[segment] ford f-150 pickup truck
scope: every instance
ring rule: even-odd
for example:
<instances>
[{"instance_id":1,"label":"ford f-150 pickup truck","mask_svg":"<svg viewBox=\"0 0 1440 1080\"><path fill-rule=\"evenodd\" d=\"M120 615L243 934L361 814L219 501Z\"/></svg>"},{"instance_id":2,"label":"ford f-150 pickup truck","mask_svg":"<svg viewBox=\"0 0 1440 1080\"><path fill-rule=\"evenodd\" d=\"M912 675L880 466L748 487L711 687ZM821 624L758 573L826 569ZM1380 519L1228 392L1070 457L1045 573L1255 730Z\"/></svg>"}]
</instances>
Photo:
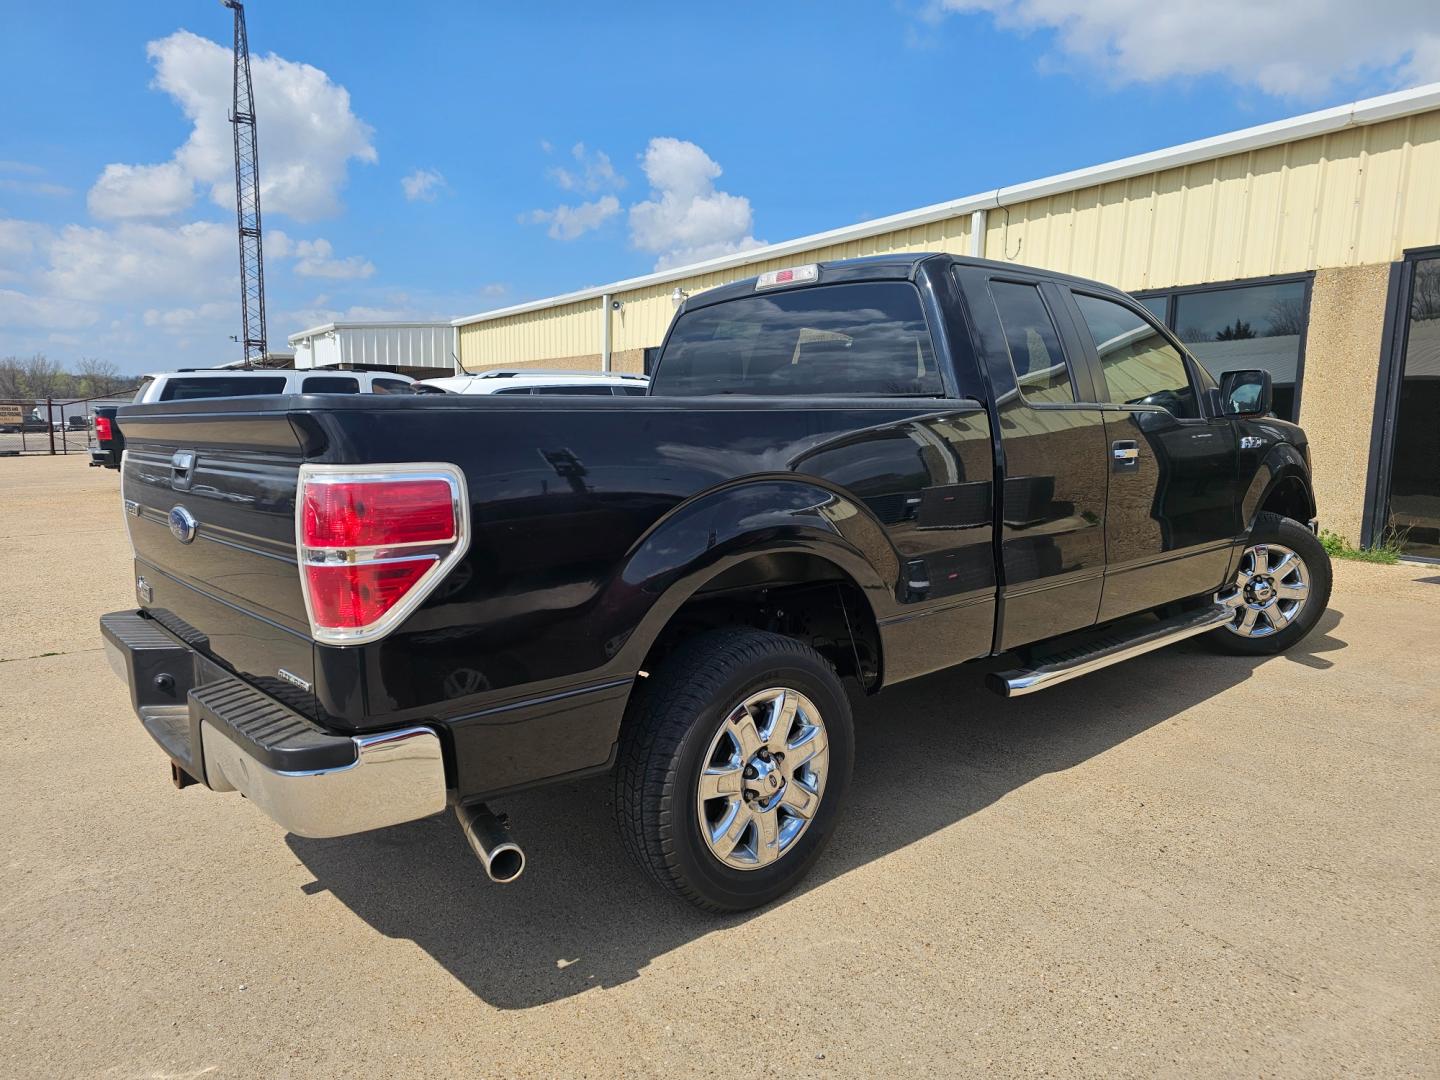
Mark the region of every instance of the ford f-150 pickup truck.
<instances>
[{"instance_id":1,"label":"ford f-150 pickup truck","mask_svg":"<svg viewBox=\"0 0 1440 1080\"><path fill-rule=\"evenodd\" d=\"M999 694L1023 695L1201 633L1219 650L1262 655L1288 649L1311 630L1327 605L1331 567L1316 537L1306 435L1270 414L1270 375L1253 369L1212 378L1142 306L1112 287L1019 266L939 255L903 255L794 267L691 295L676 313L644 397L284 395L126 406L123 502L133 550L137 607L103 616L100 631L143 725L169 758L175 783L241 793L290 831L323 838L390 826L452 809L492 879L518 877L525 856L508 822L488 807L510 791L612 770L614 812L627 848L662 885L707 910L744 910L784 894L814 863L844 804L855 752L849 698L982 657Z\"/></svg>"}]
</instances>

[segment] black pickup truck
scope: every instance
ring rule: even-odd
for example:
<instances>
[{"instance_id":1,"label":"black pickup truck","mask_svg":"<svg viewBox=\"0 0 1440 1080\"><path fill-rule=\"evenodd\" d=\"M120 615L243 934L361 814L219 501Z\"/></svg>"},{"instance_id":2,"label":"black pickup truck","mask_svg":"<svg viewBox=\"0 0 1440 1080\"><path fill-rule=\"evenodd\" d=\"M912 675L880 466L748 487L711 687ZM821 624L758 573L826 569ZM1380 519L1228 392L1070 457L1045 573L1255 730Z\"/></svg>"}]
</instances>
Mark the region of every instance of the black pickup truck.
<instances>
[{"instance_id":1,"label":"black pickup truck","mask_svg":"<svg viewBox=\"0 0 1440 1080\"><path fill-rule=\"evenodd\" d=\"M1135 301L1108 286L1017 266L932 254L791 267L689 297L670 326L647 397L273 396L124 407L123 499L134 553L138 608L104 616L100 630L144 726L171 759L174 782L241 792L289 831L335 837L453 810L491 878L513 880L525 858L507 823L485 805L516 789L611 769L615 812L626 845L661 884L708 910L744 910L780 896L809 870L834 825L850 779L855 747L845 679L867 693L962 662L994 657L991 687L1007 697L1031 692L1202 632L1219 650L1265 654L1287 649L1312 629L1328 602L1331 569L1316 535L1306 435L1270 415L1269 375L1245 370L1215 380Z\"/></svg>"}]
</instances>

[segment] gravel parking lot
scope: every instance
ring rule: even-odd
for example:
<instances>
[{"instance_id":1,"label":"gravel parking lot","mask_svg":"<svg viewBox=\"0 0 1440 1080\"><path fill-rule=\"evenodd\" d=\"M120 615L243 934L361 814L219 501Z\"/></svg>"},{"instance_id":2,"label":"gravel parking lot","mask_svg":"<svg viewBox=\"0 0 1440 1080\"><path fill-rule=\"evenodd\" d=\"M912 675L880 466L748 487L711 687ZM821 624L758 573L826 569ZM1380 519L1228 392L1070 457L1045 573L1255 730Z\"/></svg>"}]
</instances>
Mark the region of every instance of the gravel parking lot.
<instances>
[{"instance_id":1,"label":"gravel parking lot","mask_svg":"<svg viewBox=\"0 0 1440 1080\"><path fill-rule=\"evenodd\" d=\"M531 859L524 879L509 888L488 884L451 817L325 842L288 836L237 797L170 787L165 759L142 732L100 649L95 618L131 602L131 572L114 474L74 458L0 460L4 616L0 623L0 812L6 835L0 898L0 1075L11 1077L495 1076L1434 1075L1440 1070L1440 661L1440 568L1338 565L1331 611L1297 653L1262 661L1213 655L1193 641L1024 700L1001 702L967 669L906 684L861 707L854 798L816 874L800 893L756 914L718 919L687 910L640 877L611 832L604 779L566 785L503 800Z\"/></svg>"}]
</instances>

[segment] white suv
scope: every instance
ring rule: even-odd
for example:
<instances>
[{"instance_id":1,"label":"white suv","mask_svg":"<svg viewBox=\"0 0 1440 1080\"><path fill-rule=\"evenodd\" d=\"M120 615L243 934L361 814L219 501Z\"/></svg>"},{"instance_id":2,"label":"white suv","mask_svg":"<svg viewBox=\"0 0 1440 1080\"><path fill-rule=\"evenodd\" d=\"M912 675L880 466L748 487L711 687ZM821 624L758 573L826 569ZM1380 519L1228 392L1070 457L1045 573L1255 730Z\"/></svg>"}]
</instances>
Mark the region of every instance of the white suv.
<instances>
[{"instance_id":1,"label":"white suv","mask_svg":"<svg viewBox=\"0 0 1440 1080\"><path fill-rule=\"evenodd\" d=\"M422 380L419 387L435 387L448 393L469 395L478 394L541 394L619 396L641 396L646 395L649 379L642 375L593 372L501 369L450 377Z\"/></svg>"},{"instance_id":2,"label":"white suv","mask_svg":"<svg viewBox=\"0 0 1440 1080\"><path fill-rule=\"evenodd\" d=\"M134 399L137 404L169 401L272 394L327 393L373 393L377 394L412 393L417 381L407 376L390 372L334 369L222 369L173 370L145 375Z\"/></svg>"}]
</instances>

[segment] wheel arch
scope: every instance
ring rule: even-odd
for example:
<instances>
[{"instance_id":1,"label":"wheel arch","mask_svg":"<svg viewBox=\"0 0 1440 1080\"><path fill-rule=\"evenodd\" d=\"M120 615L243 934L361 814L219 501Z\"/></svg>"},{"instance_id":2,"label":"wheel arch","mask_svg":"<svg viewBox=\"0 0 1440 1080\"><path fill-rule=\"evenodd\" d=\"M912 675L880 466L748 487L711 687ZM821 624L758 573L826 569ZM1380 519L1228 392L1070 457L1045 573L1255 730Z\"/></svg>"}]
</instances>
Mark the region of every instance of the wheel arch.
<instances>
[{"instance_id":1,"label":"wheel arch","mask_svg":"<svg viewBox=\"0 0 1440 1080\"><path fill-rule=\"evenodd\" d=\"M728 606L739 624L754 625L759 614L774 619L777 597L791 605L788 616L816 616L823 608L849 622L857 647L873 638L873 672L880 668L878 622L893 609L901 563L882 527L862 503L826 486L793 478L773 478L719 490L691 500L662 519L633 549L619 576L629 594L650 598L624 645L621 658L626 670L642 670L694 618L697 607L709 608L708 619ZM757 627L784 632L772 624Z\"/></svg>"},{"instance_id":2,"label":"wheel arch","mask_svg":"<svg viewBox=\"0 0 1440 1080\"><path fill-rule=\"evenodd\" d=\"M1253 528L1257 514L1263 512L1274 512L1305 524L1316 516L1316 508L1308 465L1298 449L1286 442L1271 447L1258 467L1242 501L1243 522L1246 530Z\"/></svg>"}]
</instances>

